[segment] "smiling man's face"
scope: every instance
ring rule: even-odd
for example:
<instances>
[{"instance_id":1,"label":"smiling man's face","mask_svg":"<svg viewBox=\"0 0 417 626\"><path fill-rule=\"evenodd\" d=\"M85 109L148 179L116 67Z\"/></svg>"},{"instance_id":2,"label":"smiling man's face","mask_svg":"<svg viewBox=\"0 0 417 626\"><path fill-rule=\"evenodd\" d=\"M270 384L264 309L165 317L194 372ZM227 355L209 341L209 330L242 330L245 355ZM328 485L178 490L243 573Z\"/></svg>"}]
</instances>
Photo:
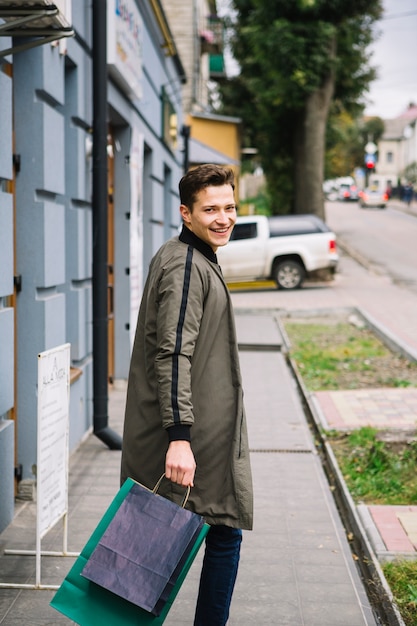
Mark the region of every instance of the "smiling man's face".
<instances>
[{"instance_id":1,"label":"smiling man's face","mask_svg":"<svg viewBox=\"0 0 417 626\"><path fill-rule=\"evenodd\" d=\"M236 221L236 207L233 190L230 184L218 186L209 186L203 189L197 194L196 199L191 209L184 205L180 205L180 210L185 226L190 229L193 233L206 243L216 252L219 247L227 244Z\"/></svg>"}]
</instances>

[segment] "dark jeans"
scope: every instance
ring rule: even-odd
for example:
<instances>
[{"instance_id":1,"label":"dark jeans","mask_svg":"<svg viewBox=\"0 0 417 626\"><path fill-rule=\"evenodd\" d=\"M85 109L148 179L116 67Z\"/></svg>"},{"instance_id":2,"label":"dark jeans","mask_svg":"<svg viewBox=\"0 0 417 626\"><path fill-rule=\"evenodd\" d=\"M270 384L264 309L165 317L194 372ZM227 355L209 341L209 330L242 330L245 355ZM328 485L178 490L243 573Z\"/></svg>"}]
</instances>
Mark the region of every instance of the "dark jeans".
<instances>
[{"instance_id":1,"label":"dark jeans","mask_svg":"<svg viewBox=\"0 0 417 626\"><path fill-rule=\"evenodd\" d=\"M194 626L225 626L228 619L232 595L237 575L242 537L242 530L224 526L211 526L206 538L206 546L202 569L194 623Z\"/></svg>"}]
</instances>

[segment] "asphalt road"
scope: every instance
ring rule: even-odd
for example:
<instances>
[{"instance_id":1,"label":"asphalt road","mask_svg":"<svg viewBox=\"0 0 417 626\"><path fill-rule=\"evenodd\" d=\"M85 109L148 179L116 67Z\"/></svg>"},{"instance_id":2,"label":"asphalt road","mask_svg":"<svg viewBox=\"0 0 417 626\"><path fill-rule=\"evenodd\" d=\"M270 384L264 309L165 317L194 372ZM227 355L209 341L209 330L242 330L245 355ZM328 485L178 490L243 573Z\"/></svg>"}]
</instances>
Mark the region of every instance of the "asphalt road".
<instances>
[{"instance_id":1,"label":"asphalt road","mask_svg":"<svg viewBox=\"0 0 417 626\"><path fill-rule=\"evenodd\" d=\"M417 217L391 207L384 209L373 208L361 209L357 202L327 202L326 207L326 221L336 234L341 246L345 248L351 255L376 274L390 277L393 282L417 293Z\"/></svg>"}]
</instances>

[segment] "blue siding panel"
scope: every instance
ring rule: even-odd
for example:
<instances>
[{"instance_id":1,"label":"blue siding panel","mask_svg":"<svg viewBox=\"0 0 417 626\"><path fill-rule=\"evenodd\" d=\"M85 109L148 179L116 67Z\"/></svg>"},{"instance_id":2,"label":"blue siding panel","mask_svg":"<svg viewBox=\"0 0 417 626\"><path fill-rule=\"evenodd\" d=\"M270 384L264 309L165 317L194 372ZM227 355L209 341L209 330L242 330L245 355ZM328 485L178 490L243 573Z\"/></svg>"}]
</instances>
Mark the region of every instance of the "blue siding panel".
<instances>
[{"instance_id":1,"label":"blue siding panel","mask_svg":"<svg viewBox=\"0 0 417 626\"><path fill-rule=\"evenodd\" d=\"M13 198L11 194L5 193L0 190L0 265L1 269L0 274L0 297L9 295L13 293L13 277L14 273L13 260Z\"/></svg>"},{"instance_id":2,"label":"blue siding panel","mask_svg":"<svg viewBox=\"0 0 417 626\"><path fill-rule=\"evenodd\" d=\"M5 308L0 310L0 416L4 415L13 407L14 401L14 313L12 308Z\"/></svg>"},{"instance_id":3,"label":"blue siding panel","mask_svg":"<svg viewBox=\"0 0 417 626\"><path fill-rule=\"evenodd\" d=\"M0 136L1 140L0 161L0 178L11 179L13 175L12 152L12 126L11 122L12 116L12 85L11 78L4 73L0 71Z\"/></svg>"},{"instance_id":4,"label":"blue siding panel","mask_svg":"<svg viewBox=\"0 0 417 626\"><path fill-rule=\"evenodd\" d=\"M49 287L59 285L65 282L65 211L62 205L49 202L45 202L43 208L43 230L44 234L43 247L44 262L43 263L44 272L38 284L39 287Z\"/></svg>"},{"instance_id":5,"label":"blue siding panel","mask_svg":"<svg viewBox=\"0 0 417 626\"><path fill-rule=\"evenodd\" d=\"M13 518L14 512L14 422L10 420L5 420L0 423L0 517L0 533L9 525Z\"/></svg>"}]
</instances>

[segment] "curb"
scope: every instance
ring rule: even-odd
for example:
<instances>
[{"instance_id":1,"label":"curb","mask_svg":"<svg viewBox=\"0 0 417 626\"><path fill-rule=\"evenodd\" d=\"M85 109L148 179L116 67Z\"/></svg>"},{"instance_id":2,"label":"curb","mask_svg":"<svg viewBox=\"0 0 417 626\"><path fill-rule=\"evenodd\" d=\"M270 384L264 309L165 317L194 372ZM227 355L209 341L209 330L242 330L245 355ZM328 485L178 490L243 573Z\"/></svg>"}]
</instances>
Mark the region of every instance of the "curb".
<instances>
[{"instance_id":1,"label":"curb","mask_svg":"<svg viewBox=\"0 0 417 626\"><path fill-rule=\"evenodd\" d=\"M397 337L383 325L381 324L374 318L362 309L357 306L356 311L369 326L378 337L382 340L385 345L393 351L398 353L412 361L417 361L417 351L407 345L407 344Z\"/></svg>"},{"instance_id":2,"label":"curb","mask_svg":"<svg viewBox=\"0 0 417 626\"><path fill-rule=\"evenodd\" d=\"M374 522L367 505L363 504L358 504L356 507L357 512L362 523L362 525L378 559L387 552L385 545L379 532L377 527Z\"/></svg>"},{"instance_id":3,"label":"curb","mask_svg":"<svg viewBox=\"0 0 417 626\"><path fill-rule=\"evenodd\" d=\"M379 266L370 262L367 258L358 251L350 246L340 235L337 235L337 244L341 250L367 270L377 275L386 275L386 272L381 270Z\"/></svg>"}]
</instances>

